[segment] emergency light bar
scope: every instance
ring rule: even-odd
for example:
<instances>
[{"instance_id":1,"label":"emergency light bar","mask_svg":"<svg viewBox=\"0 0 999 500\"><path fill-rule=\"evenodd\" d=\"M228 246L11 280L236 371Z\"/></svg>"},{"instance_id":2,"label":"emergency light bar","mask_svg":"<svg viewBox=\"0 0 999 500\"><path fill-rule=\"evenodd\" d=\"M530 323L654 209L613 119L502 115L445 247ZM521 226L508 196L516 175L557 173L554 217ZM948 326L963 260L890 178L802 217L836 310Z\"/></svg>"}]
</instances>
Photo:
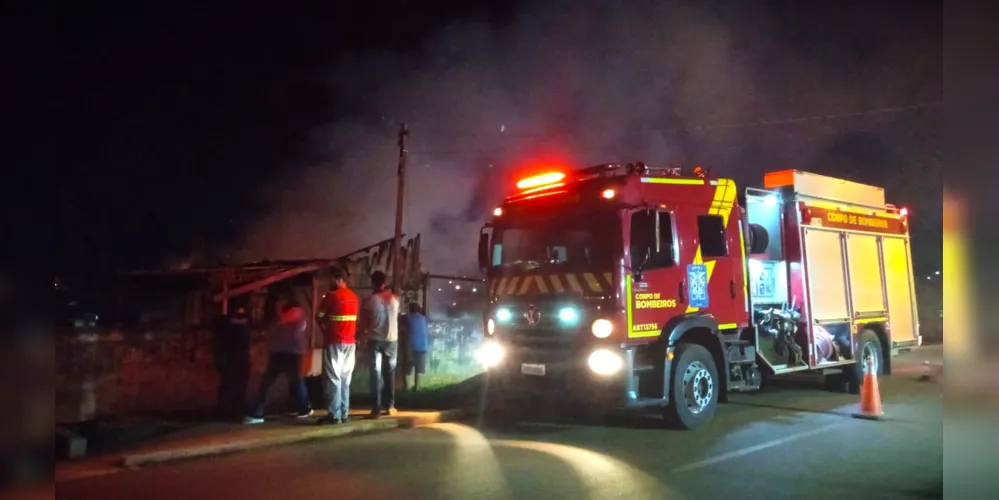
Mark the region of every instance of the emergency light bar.
<instances>
[{"instance_id":1,"label":"emergency light bar","mask_svg":"<svg viewBox=\"0 0 999 500\"><path fill-rule=\"evenodd\" d=\"M567 176L561 172L548 172L545 173L529 177L519 180L516 184L516 188L523 190L556 184L563 180Z\"/></svg>"}]
</instances>

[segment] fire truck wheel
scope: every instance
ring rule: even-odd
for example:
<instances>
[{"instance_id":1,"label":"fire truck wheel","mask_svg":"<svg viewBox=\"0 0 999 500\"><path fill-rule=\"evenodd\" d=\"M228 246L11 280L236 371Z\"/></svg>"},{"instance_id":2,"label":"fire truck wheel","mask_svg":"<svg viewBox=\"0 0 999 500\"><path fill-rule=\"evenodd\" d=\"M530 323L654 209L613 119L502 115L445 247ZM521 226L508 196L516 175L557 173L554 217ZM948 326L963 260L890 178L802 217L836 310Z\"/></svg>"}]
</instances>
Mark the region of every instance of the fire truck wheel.
<instances>
[{"instance_id":1,"label":"fire truck wheel","mask_svg":"<svg viewBox=\"0 0 999 500\"><path fill-rule=\"evenodd\" d=\"M670 404L663 408L664 416L668 424L684 429L694 429L706 423L712 418L716 408L721 387L714 358L706 348L697 344L681 344L676 348L671 379Z\"/></svg>"},{"instance_id":2,"label":"fire truck wheel","mask_svg":"<svg viewBox=\"0 0 999 500\"><path fill-rule=\"evenodd\" d=\"M876 333L872 330L866 329L861 332L857 342L857 352L858 362L851 367L854 371L851 377L850 384L850 393L859 393L859 389L860 383L863 379L866 372L865 361L868 356L872 357L873 365L873 370L876 375L880 376L884 374L884 368L882 346Z\"/></svg>"}]
</instances>

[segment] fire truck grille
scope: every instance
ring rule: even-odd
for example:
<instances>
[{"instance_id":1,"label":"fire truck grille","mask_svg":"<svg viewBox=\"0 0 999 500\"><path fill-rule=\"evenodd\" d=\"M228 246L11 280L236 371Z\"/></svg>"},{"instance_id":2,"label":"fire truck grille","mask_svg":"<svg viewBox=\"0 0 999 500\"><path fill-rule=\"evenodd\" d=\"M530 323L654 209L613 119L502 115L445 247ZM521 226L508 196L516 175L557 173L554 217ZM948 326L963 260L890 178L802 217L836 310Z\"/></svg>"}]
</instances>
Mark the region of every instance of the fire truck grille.
<instances>
[{"instance_id":1,"label":"fire truck grille","mask_svg":"<svg viewBox=\"0 0 999 500\"><path fill-rule=\"evenodd\" d=\"M532 328L528 329L515 329L509 332L504 336L506 341L516 346L544 349L547 348L563 348L571 343L573 338L573 334L564 330L556 329Z\"/></svg>"}]
</instances>

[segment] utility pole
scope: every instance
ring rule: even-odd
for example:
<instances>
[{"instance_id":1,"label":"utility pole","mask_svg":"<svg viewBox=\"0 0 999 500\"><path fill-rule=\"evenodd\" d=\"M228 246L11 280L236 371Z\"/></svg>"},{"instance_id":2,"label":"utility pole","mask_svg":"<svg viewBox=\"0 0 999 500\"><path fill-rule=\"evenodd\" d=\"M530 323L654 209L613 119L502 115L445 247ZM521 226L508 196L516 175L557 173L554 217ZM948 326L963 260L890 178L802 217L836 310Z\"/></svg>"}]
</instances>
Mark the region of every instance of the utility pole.
<instances>
[{"instance_id":1,"label":"utility pole","mask_svg":"<svg viewBox=\"0 0 999 500\"><path fill-rule=\"evenodd\" d=\"M397 294L401 294L402 290L401 282L402 266L402 250L401 252L405 180L405 173L408 153L406 144L409 131L406 124L402 124L399 133L398 145L399 149L397 197L394 239L392 262L392 285Z\"/></svg>"}]
</instances>

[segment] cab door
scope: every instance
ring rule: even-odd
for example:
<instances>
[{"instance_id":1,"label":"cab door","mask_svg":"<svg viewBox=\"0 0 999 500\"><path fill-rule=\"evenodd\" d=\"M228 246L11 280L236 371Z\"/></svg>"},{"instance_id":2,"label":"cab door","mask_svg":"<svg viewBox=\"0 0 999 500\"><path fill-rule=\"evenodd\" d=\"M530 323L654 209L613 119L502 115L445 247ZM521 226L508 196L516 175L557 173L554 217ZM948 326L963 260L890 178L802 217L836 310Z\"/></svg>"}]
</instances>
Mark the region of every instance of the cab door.
<instances>
[{"instance_id":1,"label":"cab door","mask_svg":"<svg viewBox=\"0 0 999 500\"><path fill-rule=\"evenodd\" d=\"M624 273L627 301L627 329L629 338L655 337L660 335L663 327L668 320L682 313L687 306L681 294L684 284L684 271L679 265L679 245L676 236L676 224L671 210L640 209L630 213L628 257L629 272Z\"/></svg>"},{"instance_id":2,"label":"cab door","mask_svg":"<svg viewBox=\"0 0 999 500\"><path fill-rule=\"evenodd\" d=\"M722 330L730 330L748 324L748 304L746 300L744 264L744 241L737 207L727 207L735 208L736 214L730 218L728 211L719 210L717 206L703 207L688 206L681 215L680 226L690 229L683 234L696 235L691 245L683 245L693 251L693 255L687 258L684 273L688 303L684 312L688 314L701 313L712 314Z\"/></svg>"}]
</instances>

